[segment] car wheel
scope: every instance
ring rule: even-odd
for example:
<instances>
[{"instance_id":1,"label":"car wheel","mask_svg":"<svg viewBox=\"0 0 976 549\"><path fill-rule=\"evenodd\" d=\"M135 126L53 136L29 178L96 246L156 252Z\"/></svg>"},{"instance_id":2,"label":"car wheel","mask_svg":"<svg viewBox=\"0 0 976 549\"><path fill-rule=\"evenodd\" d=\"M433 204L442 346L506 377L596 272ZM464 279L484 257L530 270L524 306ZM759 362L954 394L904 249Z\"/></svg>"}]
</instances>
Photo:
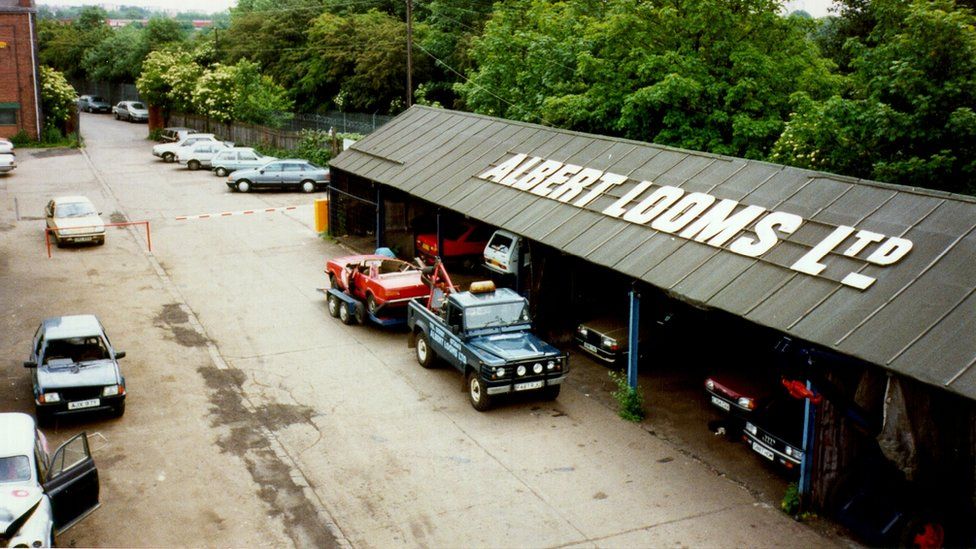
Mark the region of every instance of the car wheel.
<instances>
[{"instance_id":1,"label":"car wheel","mask_svg":"<svg viewBox=\"0 0 976 549\"><path fill-rule=\"evenodd\" d=\"M468 372L467 380L469 400L474 408L478 411L487 411L491 406L491 400L487 392L487 388L477 372L473 371Z\"/></svg>"},{"instance_id":2,"label":"car wheel","mask_svg":"<svg viewBox=\"0 0 976 549\"><path fill-rule=\"evenodd\" d=\"M312 193L315 189L315 183L310 180L306 180L301 183L301 187L304 193Z\"/></svg>"},{"instance_id":3,"label":"car wheel","mask_svg":"<svg viewBox=\"0 0 976 549\"><path fill-rule=\"evenodd\" d=\"M560 393L561 385L555 385L553 386L548 386L541 390L540 393L543 400L552 401L557 399Z\"/></svg>"},{"instance_id":4,"label":"car wheel","mask_svg":"<svg viewBox=\"0 0 976 549\"><path fill-rule=\"evenodd\" d=\"M428 336L422 331L417 334L416 347L416 355L418 363L423 367L427 369L430 369L434 367L434 354L430 346Z\"/></svg>"},{"instance_id":5,"label":"car wheel","mask_svg":"<svg viewBox=\"0 0 976 549\"><path fill-rule=\"evenodd\" d=\"M215 174L218 176L223 177L228 175L228 170L223 167L219 167L215 169Z\"/></svg>"},{"instance_id":6,"label":"car wheel","mask_svg":"<svg viewBox=\"0 0 976 549\"><path fill-rule=\"evenodd\" d=\"M105 244L105 236L100 236L102 237L97 237L94 242L95 242L95 244L100 246Z\"/></svg>"},{"instance_id":7,"label":"car wheel","mask_svg":"<svg viewBox=\"0 0 976 549\"><path fill-rule=\"evenodd\" d=\"M353 316L349 311L349 305L343 302L339 308L339 318L344 324L349 325L353 324L355 320Z\"/></svg>"},{"instance_id":8,"label":"car wheel","mask_svg":"<svg viewBox=\"0 0 976 549\"><path fill-rule=\"evenodd\" d=\"M341 301L335 296L331 294L327 296L327 306L329 313L333 318L337 318L339 316L342 305Z\"/></svg>"},{"instance_id":9,"label":"car wheel","mask_svg":"<svg viewBox=\"0 0 976 549\"><path fill-rule=\"evenodd\" d=\"M125 402L124 400L117 405L113 407L110 413L113 418L119 418L123 416L125 412Z\"/></svg>"},{"instance_id":10,"label":"car wheel","mask_svg":"<svg viewBox=\"0 0 976 549\"><path fill-rule=\"evenodd\" d=\"M200 163L199 161L194 159L195 160L190 160L187 165L188 169L192 171L198 170L200 167Z\"/></svg>"},{"instance_id":11,"label":"car wheel","mask_svg":"<svg viewBox=\"0 0 976 549\"><path fill-rule=\"evenodd\" d=\"M330 288L338 288L338 284L336 279L335 274L330 272L328 275L329 285L330 283Z\"/></svg>"},{"instance_id":12,"label":"car wheel","mask_svg":"<svg viewBox=\"0 0 976 549\"><path fill-rule=\"evenodd\" d=\"M165 162L170 163L174 162L175 158L175 154L171 152L165 152L162 157Z\"/></svg>"},{"instance_id":13,"label":"car wheel","mask_svg":"<svg viewBox=\"0 0 976 549\"><path fill-rule=\"evenodd\" d=\"M237 190L240 192L245 193L249 191L251 187L251 183L245 179L243 179L237 182Z\"/></svg>"},{"instance_id":14,"label":"car wheel","mask_svg":"<svg viewBox=\"0 0 976 549\"><path fill-rule=\"evenodd\" d=\"M117 120L120 120L120 117L118 113L116 111L115 115L115 119Z\"/></svg>"},{"instance_id":15,"label":"car wheel","mask_svg":"<svg viewBox=\"0 0 976 549\"><path fill-rule=\"evenodd\" d=\"M375 316L378 307L374 297L372 293L368 293L366 297L366 308L368 313Z\"/></svg>"}]
</instances>

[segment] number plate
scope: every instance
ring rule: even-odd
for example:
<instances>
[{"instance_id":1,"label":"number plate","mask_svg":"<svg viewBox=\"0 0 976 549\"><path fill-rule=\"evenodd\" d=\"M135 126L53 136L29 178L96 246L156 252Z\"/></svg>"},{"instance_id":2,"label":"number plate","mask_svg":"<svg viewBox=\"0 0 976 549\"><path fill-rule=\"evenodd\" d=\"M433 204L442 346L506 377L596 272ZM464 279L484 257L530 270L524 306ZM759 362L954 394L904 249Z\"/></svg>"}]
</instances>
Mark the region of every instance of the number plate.
<instances>
[{"instance_id":1,"label":"number plate","mask_svg":"<svg viewBox=\"0 0 976 549\"><path fill-rule=\"evenodd\" d=\"M72 410L95 407L99 406L101 400L97 399L92 399L80 401L68 402L67 409Z\"/></svg>"},{"instance_id":2,"label":"number plate","mask_svg":"<svg viewBox=\"0 0 976 549\"><path fill-rule=\"evenodd\" d=\"M764 447L756 442L752 442L752 449L764 457L771 461L774 460L774 453L770 450Z\"/></svg>"},{"instance_id":3,"label":"number plate","mask_svg":"<svg viewBox=\"0 0 976 549\"><path fill-rule=\"evenodd\" d=\"M593 353L598 353L598 348L595 346L589 343L584 342L583 345L584 349L585 349Z\"/></svg>"},{"instance_id":4,"label":"number plate","mask_svg":"<svg viewBox=\"0 0 976 549\"><path fill-rule=\"evenodd\" d=\"M519 391L537 389L543 387L543 381L534 381L532 382L527 382L515 384L514 389L515 391Z\"/></svg>"},{"instance_id":5,"label":"number plate","mask_svg":"<svg viewBox=\"0 0 976 549\"><path fill-rule=\"evenodd\" d=\"M92 240L92 237L88 236L90 237L76 237L75 236L74 241L79 242L87 242Z\"/></svg>"},{"instance_id":6,"label":"number plate","mask_svg":"<svg viewBox=\"0 0 976 549\"><path fill-rule=\"evenodd\" d=\"M715 396L711 396L711 402L716 406L726 411L730 411L730 404L727 402Z\"/></svg>"}]
</instances>

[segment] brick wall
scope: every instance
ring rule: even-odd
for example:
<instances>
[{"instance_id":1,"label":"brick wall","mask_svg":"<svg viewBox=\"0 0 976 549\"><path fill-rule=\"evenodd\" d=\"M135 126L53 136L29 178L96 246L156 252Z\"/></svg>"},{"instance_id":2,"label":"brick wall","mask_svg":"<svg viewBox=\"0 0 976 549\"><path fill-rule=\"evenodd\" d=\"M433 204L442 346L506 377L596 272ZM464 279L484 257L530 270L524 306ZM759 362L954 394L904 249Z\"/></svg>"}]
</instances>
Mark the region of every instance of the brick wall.
<instances>
[{"instance_id":1,"label":"brick wall","mask_svg":"<svg viewBox=\"0 0 976 549\"><path fill-rule=\"evenodd\" d=\"M0 137L10 137L23 129L33 138L37 139L37 109L35 103L35 90L34 67L32 56L35 40L31 33L31 18L35 17L31 10L14 8L9 12L0 7L0 110L14 103L19 104L14 125L2 124L4 116L0 112Z\"/></svg>"}]
</instances>

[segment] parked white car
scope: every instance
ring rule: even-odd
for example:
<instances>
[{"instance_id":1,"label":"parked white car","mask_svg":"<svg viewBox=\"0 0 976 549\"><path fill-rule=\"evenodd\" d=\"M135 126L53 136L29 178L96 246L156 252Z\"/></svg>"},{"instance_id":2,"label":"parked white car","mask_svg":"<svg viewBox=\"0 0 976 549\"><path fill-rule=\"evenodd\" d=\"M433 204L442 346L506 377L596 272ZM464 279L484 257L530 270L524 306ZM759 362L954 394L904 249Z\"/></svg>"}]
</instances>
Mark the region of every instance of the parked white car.
<instances>
[{"instance_id":1,"label":"parked white car","mask_svg":"<svg viewBox=\"0 0 976 549\"><path fill-rule=\"evenodd\" d=\"M55 535L66 530L99 507L99 482L97 469L91 456L86 433L80 433L61 445L53 455L49 454L46 437L37 429L33 417L22 413L1 413L0 419L0 530L4 547L53 547Z\"/></svg>"},{"instance_id":2,"label":"parked white car","mask_svg":"<svg viewBox=\"0 0 976 549\"><path fill-rule=\"evenodd\" d=\"M176 156L177 162L191 170L197 170L203 167L209 168L213 157L220 152L230 147L222 142L212 142L206 141L197 143L187 147L182 147L177 151Z\"/></svg>"},{"instance_id":3,"label":"parked white car","mask_svg":"<svg viewBox=\"0 0 976 549\"><path fill-rule=\"evenodd\" d=\"M104 223L91 201L83 196L64 196L53 199L49 202L45 210L46 223L54 240L58 247L62 247L67 242L81 243L90 242L100 245L105 243L105 230Z\"/></svg>"},{"instance_id":4,"label":"parked white car","mask_svg":"<svg viewBox=\"0 0 976 549\"><path fill-rule=\"evenodd\" d=\"M14 154L10 153L11 154L0 154L0 173L4 173L9 172L16 168L16 159Z\"/></svg>"},{"instance_id":5,"label":"parked white car","mask_svg":"<svg viewBox=\"0 0 976 549\"><path fill-rule=\"evenodd\" d=\"M4 138L0 138L0 154L13 154L15 148L12 142L8 139Z\"/></svg>"},{"instance_id":6,"label":"parked white car","mask_svg":"<svg viewBox=\"0 0 976 549\"><path fill-rule=\"evenodd\" d=\"M235 147L222 150L211 159L211 163L213 171L217 176L226 176L230 173L240 169L247 169L258 168L272 161L277 160L276 157L262 155L250 147Z\"/></svg>"},{"instance_id":7,"label":"parked white car","mask_svg":"<svg viewBox=\"0 0 976 549\"><path fill-rule=\"evenodd\" d=\"M201 142L224 143L231 147L233 143L220 141L214 134L191 134L184 137L180 142L160 144L154 146L152 152L154 156L162 158L165 162L175 162L178 151L182 148L187 147Z\"/></svg>"}]
</instances>

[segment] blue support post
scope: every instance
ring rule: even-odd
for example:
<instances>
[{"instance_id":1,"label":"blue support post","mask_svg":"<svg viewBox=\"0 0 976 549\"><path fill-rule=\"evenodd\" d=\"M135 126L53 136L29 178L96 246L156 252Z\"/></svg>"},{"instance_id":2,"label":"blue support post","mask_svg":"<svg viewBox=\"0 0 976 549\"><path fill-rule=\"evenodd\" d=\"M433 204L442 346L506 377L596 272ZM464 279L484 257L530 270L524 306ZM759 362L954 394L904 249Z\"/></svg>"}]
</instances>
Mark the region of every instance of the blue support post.
<instances>
[{"instance_id":1,"label":"blue support post","mask_svg":"<svg viewBox=\"0 0 976 549\"><path fill-rule=\"evenodd\" d=\"M629 387L636 389L638 381L638 371L639 345L638 336L640 296L635 287L630 290L630 304L628 354L627 376Z\"/></svg>"},{"instance_id":2,"label":"blue support post","mask_svg":"<svg viewBox=\"0 0 976 549\"><path fill-rule=\"evenodd\" d=\"M815 406L809 398L805 399L803 436L802 447L803 455L800 466L800 476L798 488L802 503L809 498L811 487L811 480L813 459L815 423ZM812 392L814 388L809 380L806 383L807 389Z\"/></svg>"},{"instance_id":3,"label":"blue support post","mask_svg":"<svg viewBox=\"0 0 976 549\"><path fill-rule=\"evenodd\" d=\"M380 248L384 246L383 241L385 230L385 211L384 202L382 194L382 187L378 185L376 189L376 249Z\"/></svg>"}]
</instances>

